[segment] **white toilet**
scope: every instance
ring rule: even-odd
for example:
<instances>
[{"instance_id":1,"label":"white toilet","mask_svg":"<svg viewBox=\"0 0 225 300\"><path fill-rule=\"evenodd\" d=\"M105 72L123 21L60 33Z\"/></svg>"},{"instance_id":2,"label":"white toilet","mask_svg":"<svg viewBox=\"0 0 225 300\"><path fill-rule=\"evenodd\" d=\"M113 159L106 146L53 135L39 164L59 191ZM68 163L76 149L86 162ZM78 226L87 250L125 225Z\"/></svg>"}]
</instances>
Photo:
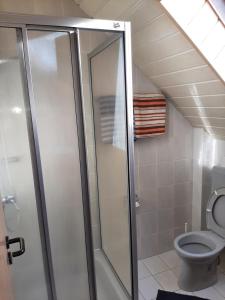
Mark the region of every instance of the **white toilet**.
<instances>
[{"instance_id":1,"label":"white toilet","mask_svg":"<svg viewBox=\"0 0 225 300\"><path fill-rule=\"evenodd\" d=\"M182 260L181 270L178 282L179 287L183 290L190 291L195 291L206 288L217 282L217 266L219 262L219 255L225 247L225 168L214 167L212 171L213 175L212 189L214 190L210 197L207 205L206 214L207 231L198 231L185 233L177 237L174 242L175 249ZM221 182L223 183L223 187L221 187ZM223 180L220 180L222 176Z\"/></svg>"}]
</instances>

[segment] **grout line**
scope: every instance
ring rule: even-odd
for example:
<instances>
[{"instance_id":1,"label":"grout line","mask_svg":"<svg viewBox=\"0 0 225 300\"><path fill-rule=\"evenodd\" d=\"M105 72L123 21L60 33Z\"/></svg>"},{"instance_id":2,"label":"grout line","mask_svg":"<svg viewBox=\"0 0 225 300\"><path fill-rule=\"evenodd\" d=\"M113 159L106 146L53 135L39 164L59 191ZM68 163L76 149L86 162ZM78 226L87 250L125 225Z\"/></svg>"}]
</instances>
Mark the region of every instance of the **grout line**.
<instances>
[{"instance_id":1,"label":"grout line","mask_svg":"<svg viewBox=\"0 0 225 300\"><path fill-rule=\"evenodd\" d=\"M178 265L174 267L170 267L160 256L161 254L157 255L156 255L146 258L146 259L154 257L158 257L162 263L164 263L166 265L167 269L163 271L157 273L153 275L150 270L144 262L143 263L146 267L150 273L150 277L151 276L153 277L164 272L168 271L172 271L176 278L177 278L177 277L173 271L176 268L180 266ZM166 253L167 252L163 252L162 254ZM149 277L149 276L145 276L148 277ZM172 249L171 251L173 251Z\"/></svg>"},{"instance_id":2,"label":"grout line","mask_svg":"<svg viewBox=\"0 0 225 300\"><path fill-rule=\"evenodd\" d=\"M194 95L188 96L190 95L186 96L178 96L174 97L172 96L168 98L174 99L176 100L177 98L179 102L179 99L193 98L198 97L198 98L205 97L212 97L225 96L225 94L214 94L208 95L210 94L206 94L202 95Z\"/></svg>"},{"instance_id":3,"label":"grout line","mask_svg":"<svg viewBox=\"0 0 225 300\"><path fill-rule=\"evenodd\" d=\"M147 300L144 296L140 289L139 288L139 293L140 293L144 300Z\"/></svg>"},{"instance_id":4,"label":"grout line","mask_svg":"<svg viewBox=\"0 0 225 300\"><path fill-rule=\"evenodd\" d=\"M225 118L221 117L205 117L199 116L185 115L185 118L193 118L200 119L204 119L208 120L208 118L210 122L210 119L217 119L222 120L220 119L224 120Z\"/></svg>"},{"instance_id":5,"label":"grout line","mask_svg":"<svg viewBox=\"0 0 225 300\"><path fill-rule=\"evenodd\" d=\"M173 32L166 35L158 39L154 39L148 42L149 43L147 44L158 43L166 39L177 35L181 35L182 34L178 31L174 32ZM142 48L143 48L147 45L144 43L137 43L138 46ZM134 43L134 46L133 53L137 52L137 45L136 47ZM193 49L192 47L191 49Z\"/></svg>"},{"instance_id":6,"label":"grout line","mask_svg":"<svg viewBox=\"0 0 225 300\"><path fill-rule=\"evenodd\" d=\"M183 69L176 71L170 72L159 74L161 75L155 75L149 77L154 79L157 78L164 76L175 75L183 72L195 70L208 68L208 65L206 64L204 64L199 66L188 68Z\"/></svg>"},{"instance_id":7,"label":"grout line","mask_svg":"<svg viewBox=\"0 0 225 300\"><path fill-rule=\"evenodd\" d=\"M138 9L142 9L144 4L144 1L142 0L137 0L136 2L128 6L128 8L124 8L126 9L118 16L118 19L123 19L121 20L127 19L133 16Z\"/></svg>"},{"instance_id":8,"label":"grout line","mask_svg":"<svg viewBox=\"0 0 225 300\"><path fill-rule=\"evenodd\" d=\"M176 56L181 56L188 53L192 52L196 52L197 51L193 48L180 52L178 52L178 53L166 56L160 59L157 59L149 62L149 64L146 64L145 67L146 68L152 64L162 62L169 59L174 58L178 57Z\"/></svg>"},{"instance_id":9,"label":"grout line","mask_svg":"<svg viewBox=\"0 0 225 300\"><path fill-rule=\"evenodd\" d=\"M215 79L214 80L210 80L197 82L190 83L186 83L175 85L161 86L160 89L171 88L181 87L186 86L192 86L193 84L197 85L202 84L208 84L213 82L213 83L217 82L215 83L221 83L221 80Z\"/></svg>"},{"instance_id":10,"label":"grout line","mask_svg":"<svg viewBox=\"0 0 225 300\"><path fill-rule=\"evenodd\" d=\"M149 21L147 22L136 31L134 28L134 36L140 32L140 31L144 31L146 28L147 27L151 27L152 25L153 24L159 19L164 16L165 16L165 13L161 13L160 15L154 17ZM176 32L178 32L177 30Z\"/></svg>"},{"instance_id":11,"label":"grout line","mask_svg":"<svg viewBox=\"0 0 225 300\"><path fill-rule=\"evenodd\" d=\"M178 279L178 278L174 272L173 271L176 267L180 267L178 266L171 268L170 266L169 269L165 270L154 275L147 276L149 277L153 277L154 279L164 291L165 289L156 277L157 275L162 274L162 273L170 270L174 275L176 278L177 281ZM225 299L224 295L219 291L220 290L216 288L214 284L213 286L210 287L213 288L221 297ZM162 262L166 264L166 262L165 261L161 259L160 255L165 253L167 252L164 252L158 255L155 255L156 258L157 256ZM224 275L225 271L225 270L223 271L222 271L218 269L218 272ZM177 292L182 289L179 288L175 290L172 292ZM143 296L143 295L140 290L139 291L145 300L147 299ZM152 257L145 258L147 259L153 257L155 256L151 256ZM191 292L193 293L191 294L195 296L194 292ZM145 265L144 261L143 264Z\"/></svg>"},{"instance_id":12,"label":"grout line","mask_svg":"<svg viewBox=\"0 0 225 300\"><path fill-rule=\"evenodd\" d=\"M202 109L200 108L209 109L219 109L223 108L224 110L225 106L216 106L212 107L206 106L179 106L179 108L186 108L184 109L189 108L194 109L198 108Z\"/></svg>"}]
</instances>

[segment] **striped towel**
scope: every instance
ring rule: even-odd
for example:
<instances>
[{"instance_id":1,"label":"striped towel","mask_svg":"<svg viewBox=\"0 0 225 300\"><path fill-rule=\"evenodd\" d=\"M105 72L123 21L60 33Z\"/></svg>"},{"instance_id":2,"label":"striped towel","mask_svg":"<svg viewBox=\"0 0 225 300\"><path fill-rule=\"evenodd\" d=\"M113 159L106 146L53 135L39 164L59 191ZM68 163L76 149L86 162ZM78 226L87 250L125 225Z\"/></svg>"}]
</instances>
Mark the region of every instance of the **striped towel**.
<instances>
[{"instance_id":1,"label":"striped towel","mask_svg":"<svg viewBox=\"0 0 225 300\"><path fill-rule=\"evenodd\" d=\"M166 102L165 97L161 94L150 94L144 93L146 94L135 94L133 103L134 107L134 132L136 138L142 138L154 136L164 134L166 130L165 126L166 120Z\"/></svg>"}]
</instances>

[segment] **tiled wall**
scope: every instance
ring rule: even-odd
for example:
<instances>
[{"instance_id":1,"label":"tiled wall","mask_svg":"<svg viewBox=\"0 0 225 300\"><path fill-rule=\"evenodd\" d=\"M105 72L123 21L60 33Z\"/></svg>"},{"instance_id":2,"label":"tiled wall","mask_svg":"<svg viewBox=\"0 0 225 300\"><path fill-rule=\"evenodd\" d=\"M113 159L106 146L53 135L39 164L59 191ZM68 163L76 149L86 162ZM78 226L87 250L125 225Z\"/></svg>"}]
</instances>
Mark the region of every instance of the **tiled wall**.
<instances>
[{"instance_id":1,"label":"tiled wall","mask_svg":"<svg viewBox=\"0 0 225 300\"><path fill-rule=\"evenodd\" d=\"M184 231L184 223L188 222L190 229L191 223L192 191L192 142L193 128L184 118L171 103L168 103L168 116L167 133L161 136L135 141L136 188L136 191L138 195L140 206L137 210L137 231L138 253L139 258L145 258L172 249L173 245L173 241L176 236ZM134 74L134 81L137 80L141 74ZM134 90L141 84L134 82ZM149 89L154 87L149 82ZM143 88L147 88L147 83ZM136 69L136 73L140 72Z\"/></svg>"},{"instance_id":2,"label":"tiled wall","mask_svg":"<svg viewBox=\"0 0 225 300\"><path fill-rule=\"evenodd\" d=\"M205 133L203 128L193 128L193 184L192 205L192 230L195 231L201 230L202 224L201 225L202 219L202 193L203 171L203 166L204 138L206 133Z\"/></svg>"}]
</instances>

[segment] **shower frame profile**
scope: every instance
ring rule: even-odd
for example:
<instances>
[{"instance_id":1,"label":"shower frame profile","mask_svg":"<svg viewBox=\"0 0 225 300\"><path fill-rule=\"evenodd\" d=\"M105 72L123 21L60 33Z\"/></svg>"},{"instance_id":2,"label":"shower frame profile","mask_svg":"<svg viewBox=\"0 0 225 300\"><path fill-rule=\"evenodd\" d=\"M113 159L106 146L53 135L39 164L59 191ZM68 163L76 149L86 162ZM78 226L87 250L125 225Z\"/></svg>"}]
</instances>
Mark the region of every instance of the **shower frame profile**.
<instances>
[{"instance_id":1,"label":"shower frame profile","mask_svg":"<svg viewBox=\"0 0 225 300\"><path fill-rule=\"evenodd\" d=\"M69 18L28 15L9 13L0 13L0 27L7 27L17 29L18 52L20 61L23 80L24 94L26 108L26 115L34 179L39 225L41 238L41 242L49 300L57 300L54 277L50 245L50 240L45 202L45 196L39 144L38 140L33 87L28 49L28 40L27 31L30 29L68 32L70 36L71 58L73 74L74 95L76 111L77 125L79 146L80 168L82 187L82 198L84 217L84 224L88 272L90 296L90 300L97 300L96 291L94 260L91 223L90 204L88 186L86 151L83 118L81 77L82 78L80 41L80 30L84 29L115 32L119 32L123 35L124 53L125 81L126 105L126 118L128 169L129 193L129 209L131 272L131 287L132 300L138 300L137 250L136 233L136 217L134 179L134 159L133 126L133 101L132 78L131 30L130 22L77 18Z\"/></svg>"}]
</instances>

